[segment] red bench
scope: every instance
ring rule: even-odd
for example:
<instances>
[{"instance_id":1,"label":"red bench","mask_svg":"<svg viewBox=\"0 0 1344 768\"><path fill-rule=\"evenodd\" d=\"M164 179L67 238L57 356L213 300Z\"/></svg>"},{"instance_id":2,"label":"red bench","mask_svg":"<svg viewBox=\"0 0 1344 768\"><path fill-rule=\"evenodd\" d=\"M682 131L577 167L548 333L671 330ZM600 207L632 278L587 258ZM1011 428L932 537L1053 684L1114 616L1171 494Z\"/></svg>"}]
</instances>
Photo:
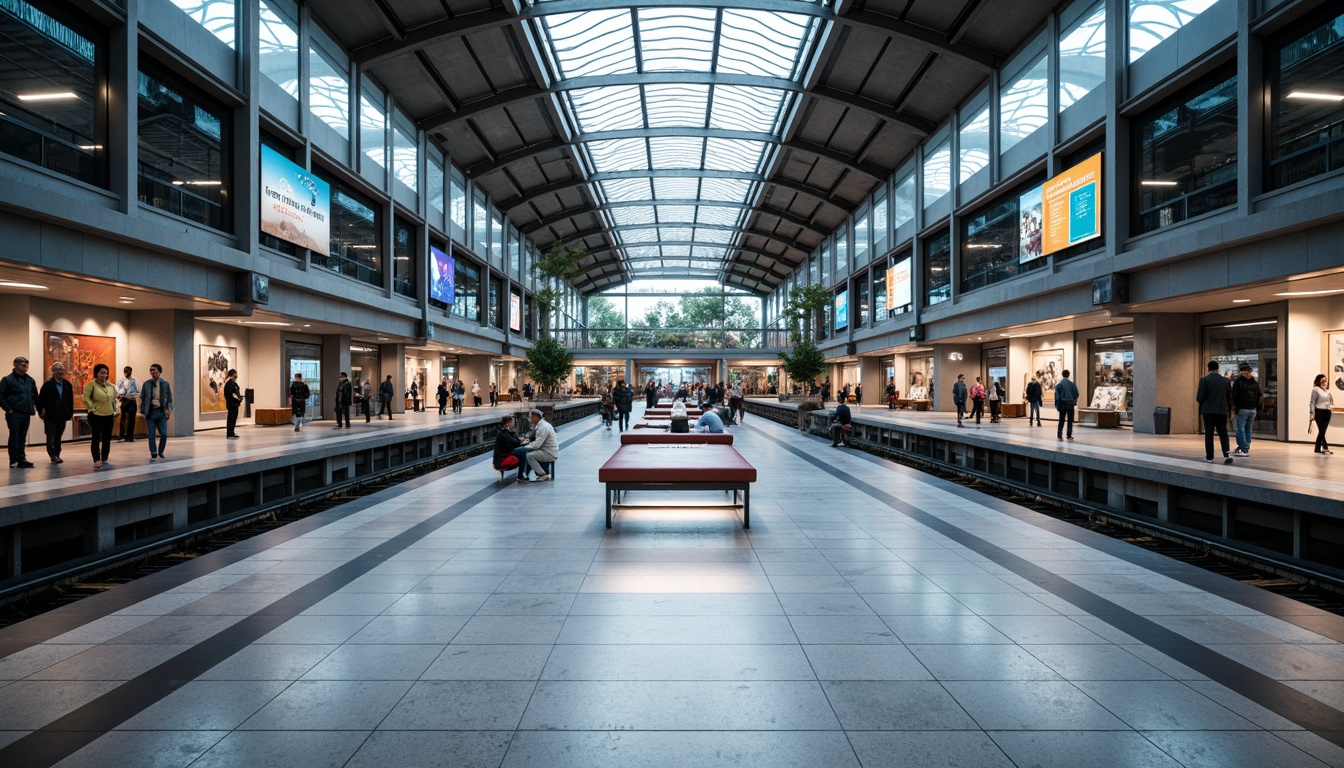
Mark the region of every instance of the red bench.
<instances>
[{"instance_id":1,"label":"red bench","mask_svg":"<svg viewBox=\"0 0 1344 768\"><path fill-rule=\"evenodd\" d=\"M738 493L742 493L743 527L749 529L749 488L757 476L756 469L740 455L733 446L724 444L690 444L654 443L650 444L623 444L599 470L599 481L606 485L606 527L611 528L613 500L619 501L621 494L633 490L660 490L681 491L700 490L733 491L734 505L738 504ZM702 438L724 436L718 435L698 435Z\"/></svg>"},{"instance_id":2,"label":"red bench","mask_svg":"<svg viewBox=\"0 0 1344 768\"><path fill-rule=\"evenodd\" d=\"M659 444L709 444L732 445L734 441L734 436L726 433L671 433L660 431L647 431L622 433L620 439L620 445Z\"/></svg>"}]
</instances>

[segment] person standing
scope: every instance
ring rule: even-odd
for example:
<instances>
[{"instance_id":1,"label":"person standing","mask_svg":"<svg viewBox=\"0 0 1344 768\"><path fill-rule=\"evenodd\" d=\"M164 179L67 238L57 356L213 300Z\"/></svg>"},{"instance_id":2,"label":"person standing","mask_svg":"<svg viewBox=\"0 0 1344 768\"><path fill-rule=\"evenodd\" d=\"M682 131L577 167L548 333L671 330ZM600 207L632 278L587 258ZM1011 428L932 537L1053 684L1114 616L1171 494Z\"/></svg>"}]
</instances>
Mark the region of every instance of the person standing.
<instances>
[{"instance_id":1,"label":"person standing","mask_svg":"<svg viewBox=\"0 0 1344 768\"><path fill-rule=\"evenodd\" d=\"M26 459L26 442L32 416L37 413L38 390L35 380L28 375L29 361L20 355L14 359L12 372L0 380L0 407L5 411L8 430L8 450L11 468L30 468L35 466Z\"/></svg>"},{"instance_id":2,"label":"person standing","mask_svg":"<svg viewBox=\"0 0 1344 768\"><path fill-rule=\"evenodd\" d=\"M656 390L653 381L651 380L646 383L644 390L646 405L646 409L653 408L656 402Z\"/></svg>"},{"instance_id":3,"label":"person standing","mask_svg":"<svg viewBox=\"0 0 1344 768\"><path fill-rule=\"evenodd\" d=\"M389 421L393 420L391 408L391 403L395 394L394 387L391 375L387 375L382 383L380 384L378 396L379 402L379 412L378 417L380 421L386 412Z\"/></svg>"},{"instance_id":4,"label":"person standing","mask_svg":"<svg viewBox=\"0 0 1344 768\"><path fill-rule=\"evenodd\" d=\"M842 399L833 412L831 423L833 441L831 447L849 447L849 434L852 430L852 419L851 410Z\"/></svg>"},{"instance_id":5,"label":"person standing","mask_svg":"<svg viewBox=\"0 0 1344 768\"><path fill-rule=\"evenodd\" d=\"M136 426L137 402L140 396L138 381L132 376L133 370L130 365L123 368L123 378L116 383L116 390L119 401L120 418L118 439L125 442L133 442Z\"/></svg>"},{"instance_id":6,"label":"person standing","mask_svg":"<svg viewBox=\"0 0 1344 768\"><path fill-rule=\"evenodd\" d=\"M1243 362L1238 367L1239 373L1232 383L1232 404L1235 411L1235 432L1237 447L1232 456L1237 457L1248 457L1252 439L1251 431L1261 402L1262 394L1258 383L1254 377L1252 368L1249 363Z\"/></svg>"},{"instance_id":7,"label":"person standing","mask_svg":"<svg viewBox=\"0 0 1344 768\"><path fill-rule=\"evenodd\" d=\"M65 369L62 363L57 362L51 366L51 378L44 383L39 393L37 401L37 411L44 424L47 451L52 464L64 463L61 458L62 440L66 426L74 414L73 386L65 378Z\"/></svg>"},{"instance_id":8,"label":"person standing","mask_svg":"<svg viewBox=\"0 0 1344 768\"><path fill-rule=\"evenodd\" d=\"M1029 411L1028 422L1030 427L1034 418L1035 426L1042 426L1040 417L1043 400L1043 389L1037 376L1033 376L1026 388L1025 396L1029 406Z\"/></svg>"},{"instance_id":9,"label":"person standing","mask_svg":"<svg viewBox=\"0 0 1344 768\"><path fill-rule=\"evenodd\" d=\"M1326 374L1320 374L1314 379L1309 408L1309 433L1314 422L1317 432L1314 453L1328 455L1332 454L1326 438L1326 432L1330 424L1333 405L1333 398L1328 388L1329 383Z\"/></svg>"},{"instance_id":10,"label":"person standing","mask_svg":"<svg viewBox=\"0 0 1344 768\"><path fill-rule=\"evenodd\" d=\"M1054 391L1056 408L1059 414L1057 433L1057 439L1065 439L1065 426L1067 421L1067 440L1073 440L1074 412L1079 396L1079 391L1076 385L1069 379L1070 373L1067 369L1062 372L1062 378L1056 383Z\"/></svg>"},{"instance_id":11,"label":"person standing","mask_svg":"<svg viewBox=\"0 0 1344 768\"><path fill-rule=\"evenodd\" d=\"M226 376L226 381L223 392L227 411L226 434L226 439L237 439L236 428L240 407L243 401L243 397L240 386L237 382L237 369L228 369Z\"/></svg>"},{"instance_id":12,"label":"person standing","mask_svg":"<svg viewBox=\"0 0 1344 768\"><path fill-rule=\"evenodd\" d=\"M492 407L497 407L498 401L498 388L496 383L492 382L489 387L489 393L488 393L490 405Z\"/></svg>"},{"instance_id":13,"label":"person standing","mask_svg":"<svg viewBox=\"0 0 1344 768\"><path fill-rule=\"evenodd\" d=\"M453 412L460 415L463 411L465 396L465 386L461 380L456 380L452 387L451 393L453 401Z\"/></svg>"},{"instance_id":14,"label":"person standing","mask_svg":"<svg viewBox=\"0 0 1344 768\"><path fill-rule=\"evenodd\" d=\"M953 401L957 412L957 426L962 429L963 425L963 419L966 412L966 405L968 397L968 389L965 383L965 374L958 374L952 390Z\"/></svg>"},{"instance_id":15,"label":"person standing","mask_svg":"<svg viewBox=\"0 0 1344 768\"><path fill-rule=\"evenodd\" d=\"M339 375L339 379L336 389L335 403L336 429L345 428L350 428L350 409L353 398L353 387L346 372L342 371Z\"/></svg>"},{"instance_id":16,"label":"person standing","mask_svg":"<svg viewBox=\"0 0 1344 768\"><path fill-rule=\"evenodd\" d=\"M86 384L83 396L91 433L90 447L95 470L111 465L107 461L109 453L114 421L117 414L118 394L116 388L108 382L110 370L106 364L96 364L93 373L95 377Z\"/></svg>"},{"instance_id":17,"label":"person standing","mask_svg":"<svg viewBox=\"0 0 1344 768\"><path fill-rule=\"evenodd\" d=\"M740 384L735 384L729 390L728 394L729 420L741 425L744 419L744 399Z\"/></svg>"},{"instance_id":18,"label":"person standing","mask_svg":"<svg viewBox=\"0 0 1344 768\"><path fill-rule=\"evenodd\" d=\"M157 363L150 366L150 378L141 389L141 398L140 409L145 418L149 443L151 462L164 458L164 450L168 434L168 423L173 411L173 396L169 382L162 378L162 367ZM156 430L158 434L157 449L155 443Z\"/></svg>"},{"instance_id":19,"label":"person standing","mask_svg":"<svg viewBox=\"0 0 1344 768\"><path fill-rule=\"evenodd\" d=\"M981 377L977 376L974 383L970 388L970 396L972 404L971 415L975 420L976 426L980 425L984 410L984 404L986 397L986 391L981 382Z\"/></svg>"},{"instance_id":20,"label":"person standing","mask_svg":"<svg viewBox=\"0 0 1344 768\"><path fill-rule=\"evenodd\" d=\"M891 377L885 389L885 394L889 411L890 410L896 410L896 395L897 393L894 382L894 377Z\"/></svg>"},{"instance_id":21,"label":"person standing","mask_svg":"<svg viewBox=\"0 0 1344 768\"><path fill-rule=\"evenodd\" d=\"M473 383L471 387L471 391L473 399L473 407L479 407L482 405L481 394L481 389L478 380L473 380Z\"/></svg>"},{"instance_id":22,"label":"person standing","mask_svg":"<svg viewBox=\"0 0 1344 768\"><path fill-rule=\"evenodd\" d=\"M438 415L446 415L447 404L449 397L449 391L446 379L442 379L436 390L436 398L438 405Z\"/></svg>"},{"instance_id":23,"label":"person standing","mask_svg":"<svg viewBox=\"0 0 1344 768\"><path fill-rule=\"evenodd\" d=\"M294 431L299 432L305 417L307 401L311 394L310 388L303 380L301 373L296 372L289 388L289 398L294 426Z\"/></svg>"},{"instance_id":24,"label":"person standing","mask_svg":"<svg viewBox=\"0 0 1344 768\"><path fill-rule=\"evenodd\" d=\"M412 401L412 412L418 412L420 409L420 392L418 382L414 379L413 379L410 386L410 394Z\"/></svg>"},{"instance_id":25,"label":"person standing","mask_svg":"<svg viewBox=\"0 0 1344 768\"><path fill-rule=\"evenodd\" d=\"M372 399L372 387L370 378L364 378L360 385L361 397L361 402L366 423L371 423Z\"/></svg>"},{"instance_id":26,"label":"person standing","mask_svg":"<svg viewBox=\"0 0 1344 768\"><path fill-rule=\"evenodd\" d=\"M1196 400L1199 404L1201 417L1203 421L1206 453L1205 461L1211 464L1214 460L1214 447L1213 438L1215 431L1219 437L1220 445L1225 464L1234 463L1230 453L1230 446L1227 423L1231 407L1231 384L1219 371L1219 362L1210 360L1207 366L1208 374L1200 380L1197 390Z\"/></svg>"},{"instance_id":27,"label":"person standing","mask_svg":"<svg viewBox=\"0 0 1344 768\"><path fill-rule=\"evenodd\" d=\"M854 392L855 402L856 406L861 406L863 396L862 391L862 383L855 384Z\"/></svg>"},{"instance_id":28,"label":"person standing","mask_svg":"<svg viewBox=\"0 0 1344 768\"><path fill-rule=\"evenodd\" d=\"M991 423L1001 423L1001 404L1004 397L1005 393L1000 381L996 379L991 385L988 395L991 413Z\"/></svg>"},{"instance_id":29,"label":"person standing","mask_svg":"<svg viewBox=\"0 0 1344 768\"><path fill-rule=\"evenodd\" d=\"M632 410L634 393L633 389L626 384L625 379L620 379L612 393L612 399L616 410L618 426L618 431L623 431L629 427L630 414Z\"/></svg>"}]
</instances>

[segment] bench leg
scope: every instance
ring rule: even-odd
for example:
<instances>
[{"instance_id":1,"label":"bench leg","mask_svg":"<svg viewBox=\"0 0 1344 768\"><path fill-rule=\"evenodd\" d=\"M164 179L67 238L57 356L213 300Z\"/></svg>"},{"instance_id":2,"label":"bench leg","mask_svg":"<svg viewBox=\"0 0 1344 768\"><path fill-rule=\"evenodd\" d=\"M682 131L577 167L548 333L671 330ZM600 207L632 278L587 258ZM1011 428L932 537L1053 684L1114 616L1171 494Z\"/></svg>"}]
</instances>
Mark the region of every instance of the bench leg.
<instances>
[{"instance_id":1,"label":"bench leg","mask_svg":"<svg viewBox=\"0 0 1344 768\"><path fill-rule=\"evenodd\" d=\"M609 529L612 527L612 495L613 491L608 486L605 492L606 500L606 528Z\"/></svg>"},{"instance_id":2,"label":"bench leg","mask_svg":"<svg viewBox=\"0 0 1344 768\"><path fill-rule=\"evenodd\" d=\"M750 524L749 491L749 486L745 486L743 489L743 525L744 529L750 529Z\"/></svg>"}]
</instances>

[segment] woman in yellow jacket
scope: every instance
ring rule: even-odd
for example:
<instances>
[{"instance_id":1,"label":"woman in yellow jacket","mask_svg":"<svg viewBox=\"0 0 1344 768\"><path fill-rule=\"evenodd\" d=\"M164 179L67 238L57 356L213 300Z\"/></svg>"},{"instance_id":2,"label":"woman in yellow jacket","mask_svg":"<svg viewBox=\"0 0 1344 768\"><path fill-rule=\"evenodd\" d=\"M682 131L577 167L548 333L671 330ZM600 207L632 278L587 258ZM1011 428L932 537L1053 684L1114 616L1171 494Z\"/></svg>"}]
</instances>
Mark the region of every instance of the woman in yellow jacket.
<instances>
[{"instance_id":1,"label":"woman in yellow jacket","mask_svg":"<svg viewBox=\"0 0 1344 768\"><path fill-rule=\"evenodd\" d=\"M108 382L109 374L109 366L99 363L94 369L94 379L87 384L84 391L84 402L92 435L91 450L95 469L100 469L105 466L112 466L107 461L115 418L117 414L117 395L115 387Z\"/></svg>"}]
</instances>

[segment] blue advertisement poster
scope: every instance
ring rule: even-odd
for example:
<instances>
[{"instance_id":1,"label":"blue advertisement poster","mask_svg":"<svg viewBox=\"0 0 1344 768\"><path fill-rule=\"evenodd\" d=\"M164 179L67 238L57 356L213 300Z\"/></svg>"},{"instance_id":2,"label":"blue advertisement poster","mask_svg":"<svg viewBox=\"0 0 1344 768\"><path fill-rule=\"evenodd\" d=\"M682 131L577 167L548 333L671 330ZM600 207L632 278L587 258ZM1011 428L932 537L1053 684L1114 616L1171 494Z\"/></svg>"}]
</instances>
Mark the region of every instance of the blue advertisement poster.
<instances>
[{"instance_id":1,"label":"blue advertisement poster","mask_svg":"<svg viewBox=\"0 0 1344 768\"><path fill-rule=\"evenodd\" d=\"M848 291L844 290L836 294L834 302L835 311L834 315L835 331L845 330L848 325Z\"/></svg>"},{"instance_id":2,"label":"blue advertisement poster","mask_svg":"<svg viewBox=\"0 0 1344 768\"><path fill-rule=\"evenodd\" d=\"M262 144L260 159L260 225L262 232L325 256L330 255L330 188L328 183L314 176L270 147Z\"/></svg>"},{"instance_id":3,"label":"blue advertisement poster","mask_svg":"<svg viewBox=\"0 0 1344 768\"><path fill-rule=\"evenodd\" d=\"M455 303L455 260L441 249L430 246L430 298L451 305Z\"/></svg>"}]
</instances>

